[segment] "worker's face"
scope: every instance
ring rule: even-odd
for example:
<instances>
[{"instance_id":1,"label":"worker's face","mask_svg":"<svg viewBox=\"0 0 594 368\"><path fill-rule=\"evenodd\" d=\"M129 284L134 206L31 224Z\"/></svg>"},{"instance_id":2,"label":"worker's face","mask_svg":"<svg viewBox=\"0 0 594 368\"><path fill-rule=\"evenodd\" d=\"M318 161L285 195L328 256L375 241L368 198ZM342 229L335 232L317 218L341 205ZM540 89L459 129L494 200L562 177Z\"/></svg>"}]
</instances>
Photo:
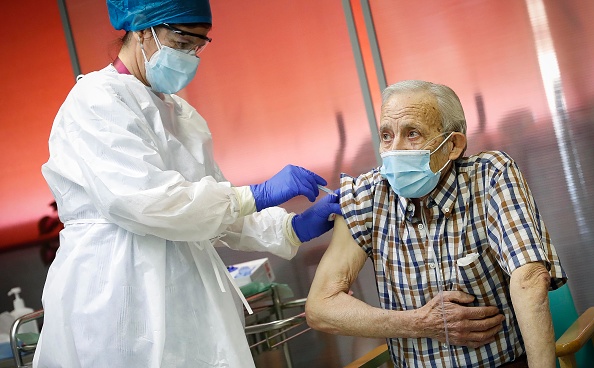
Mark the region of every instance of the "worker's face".
<instances>
[{"instance_id":1,"label":"worker's face","mask_svg":"<svg viewBox=\"0 0 594 368\"><path fill-rule=\"evenodd\" d=\"M380 138L380 153L392 150L414 150L425 149L433 151L447 137L442 134L442 122L435 97L425 92L408 92L406 93L394 93L382 106L379 134ZM431 171L436 172L446 164L453 144L447 141L440 149L431 155L430 162Z\"/></svg>"}]
</instances>

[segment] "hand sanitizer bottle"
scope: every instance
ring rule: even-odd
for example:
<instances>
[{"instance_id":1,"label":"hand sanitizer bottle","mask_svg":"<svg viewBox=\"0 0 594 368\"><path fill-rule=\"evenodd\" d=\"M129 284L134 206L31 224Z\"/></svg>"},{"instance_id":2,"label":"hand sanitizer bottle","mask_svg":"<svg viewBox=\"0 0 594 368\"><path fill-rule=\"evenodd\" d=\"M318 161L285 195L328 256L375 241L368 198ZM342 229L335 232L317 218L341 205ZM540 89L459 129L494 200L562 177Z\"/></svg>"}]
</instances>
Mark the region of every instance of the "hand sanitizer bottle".
<instances>
[{"instance_id":1,"label":"hand sanitizer bottle","mask_svg":"<svg viewBox=\"0 0 594 368\"><path fill-rule=\"evenodd\" d=\"M14 310L10 312L12 316L16 319L22 316L33 312L34 310L30 308L25 307L24 301L20 297L21 288L15 287L8 292L8 296L15 295L15 298L13 302ZM37 322L33 320L20 325L18 333L25 333L29 332L34 333L39 333Z\"/></svg>"}]
</instances>

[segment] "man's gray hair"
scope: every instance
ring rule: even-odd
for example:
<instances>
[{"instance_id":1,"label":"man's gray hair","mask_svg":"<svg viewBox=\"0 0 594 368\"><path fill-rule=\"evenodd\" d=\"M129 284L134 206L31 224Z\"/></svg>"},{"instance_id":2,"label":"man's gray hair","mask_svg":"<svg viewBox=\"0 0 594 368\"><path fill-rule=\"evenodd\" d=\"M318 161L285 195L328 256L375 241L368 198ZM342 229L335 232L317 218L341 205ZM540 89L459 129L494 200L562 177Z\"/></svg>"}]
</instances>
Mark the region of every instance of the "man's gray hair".
<instances>
[{"instance_id":1,"label":"man's gray hair","mask_svg":"<svg viewBox=\"0 0 594 368\"><path fill-rule=\"evenodd\" d=\"M460 100L456 94L451 88L444 85L418 80L404 80L388 86L382 93L382 104L386 102L392 95L396 93L422 91L428 92L435 96L442 120L442 124L443 132L460 132L466 135L466 122L464 112Z\"/></svg>"}]
</instances>

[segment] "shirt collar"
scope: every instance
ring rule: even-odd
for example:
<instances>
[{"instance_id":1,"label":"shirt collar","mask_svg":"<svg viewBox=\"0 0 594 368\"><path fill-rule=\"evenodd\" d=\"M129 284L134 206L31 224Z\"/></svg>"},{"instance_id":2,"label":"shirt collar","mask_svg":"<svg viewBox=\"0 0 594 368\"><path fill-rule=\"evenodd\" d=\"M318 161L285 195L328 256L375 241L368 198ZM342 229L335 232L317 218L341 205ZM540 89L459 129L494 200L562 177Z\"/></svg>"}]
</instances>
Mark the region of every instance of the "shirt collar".
<instances>
[{"instance_id":1,"label":"shirt collar","mask_svg":"<svg viewBox=\"0 0 594 368\"><path fill-rule=\"evenodd\" d=\"M437 205L446 218L450 216L453 210L456 201L458 184L457 180L458 172L456 162L455 160L452 167L446 175L445 180L441 181L438 185L429 195L426 200L427 206L429 208Z\"/></svg>"}]
</instances>

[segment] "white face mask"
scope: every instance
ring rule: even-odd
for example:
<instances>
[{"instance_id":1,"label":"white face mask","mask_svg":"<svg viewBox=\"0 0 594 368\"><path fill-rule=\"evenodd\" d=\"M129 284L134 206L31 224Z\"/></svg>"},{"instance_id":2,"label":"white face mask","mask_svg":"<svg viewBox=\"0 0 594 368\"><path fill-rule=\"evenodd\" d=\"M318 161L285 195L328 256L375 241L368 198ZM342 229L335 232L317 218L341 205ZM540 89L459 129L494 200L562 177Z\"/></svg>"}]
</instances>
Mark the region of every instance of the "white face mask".
<instances>
[{"instance_id":1,"label":"white face mask","mask_svg":"<svg viewBox=\"0 0 594 368\"><path fill-rule=\"evenodd\" d=\"M140 45L145 61L146 77L152 89L157 92L168 93L176 93L185 87L195 76L200 59L194 53L190 54L162 45L158 39L153 27L150 27L158 49L149 60L147 59L142 42Z\"/></svg>"},{"instance_id":2,"label":"white face mask","mask_svg":"<svg viewBox=\"0 0 594 368\"><path fill-rule=\"evenodd\" d=\"M400 196L407 198L420 198L430 193L437 185L439 181L441 172L450 161L449 159L438 172L434 173L430 168L430 156L442 147L453 134L452 131L436 149L432 151L426 150L397 150L387 151L381 154L382 160L382 165L380 169L380 174L387 179L394 191Z\"/></svg>"}]
</instances>

